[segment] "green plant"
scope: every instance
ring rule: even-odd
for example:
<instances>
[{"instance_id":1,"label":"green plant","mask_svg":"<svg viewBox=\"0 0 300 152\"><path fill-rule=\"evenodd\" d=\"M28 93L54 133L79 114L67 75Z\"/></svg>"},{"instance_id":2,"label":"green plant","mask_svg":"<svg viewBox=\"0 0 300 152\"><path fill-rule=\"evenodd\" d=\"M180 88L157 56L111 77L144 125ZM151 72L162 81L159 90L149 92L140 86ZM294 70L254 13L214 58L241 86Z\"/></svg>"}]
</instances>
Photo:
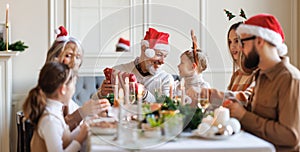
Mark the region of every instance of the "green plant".
<instances>
[{"instance_id":1,"label":"green plant","mask_svg":"<svg viewBox=\"0 0 300 152\"><path fill-rule=\"evenodd\" d=\"M164 95L163 94L160 98L162 99L162 105L161 110L177 110L179 106L178 102L176 102L169 97Z\"/></svg>"},{"instance_id":2,"label":"green plant","mask_svg":"<svg viewBox=\"0 0 300 152\"><path fill-rule=\"evenodd\" d=\"M163 121L162 120L161 118L155 118L155 115L151 114L152 115L147 115L147 120L146 118L147 122L148 123L149 123L151 127L157 127L161 125Z\"/></svg>"},{"instance_id":3,"label":"green plant","mask_svg":"<svg viewBox=\"0 0 300 152\"><path fill-rule=\"evenodd\" d=\"M184 130L192 130L196 129L201 122L203 118L204 115L201 109L192 107L189 105L183 105L185 106L180 106L180 111L184 116L184 126L185 126Z\"/></svg>"},{"instance_id":4,"label":"green plant","mask_svg":"<svg viewBox=\"0 0 300 152\"><path fill-rule=\"evenodd\" d=\"M9 45L8 49L14 51L23 51L27 48L29 47L25 45L24 42L20 41L18 41ZM0 39L0 51L6 50L6 43L2 40L4 39Z\"/></svg>"}]
</instances>

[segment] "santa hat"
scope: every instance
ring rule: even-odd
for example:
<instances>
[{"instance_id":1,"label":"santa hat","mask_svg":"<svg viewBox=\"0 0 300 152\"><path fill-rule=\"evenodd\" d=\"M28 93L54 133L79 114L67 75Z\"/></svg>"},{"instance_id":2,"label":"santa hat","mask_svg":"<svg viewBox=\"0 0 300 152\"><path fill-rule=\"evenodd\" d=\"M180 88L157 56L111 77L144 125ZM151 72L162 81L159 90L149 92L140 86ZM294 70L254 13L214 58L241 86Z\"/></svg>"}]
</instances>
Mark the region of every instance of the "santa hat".
<instances>
[{"instance_id":1,"label":"santa hat","mask_svg":"<svg viewBox=\"0 0 300 152\"><path fill-rule=\"evenodd\" d=\"M56 41L65 41L69 39L68 33L64 26L61 26L57 29L55 29L55 33L57 34Z\"/></svg>"},{"instance_id":2,"label":"santa hat","mask_svg":"<svg viewBox=\"0 0 300 152\"><path fill-rule=\"evenodd\" d=\"M254 36L258 36L275 45L278 51L279 56L283 56L283 55L287 54L287 47L284 43L284 34L282 30L281 26L278 21L274 16L267 14L259 14L250 18L243 24L239 25L239 26L236 31L238 35L241 35L242 33L256 35Z\"/></svg>"},{"instance_id":3,"label":"santa hat","mask_svg":"<svg viewBox=\"0 0 300 152\"><path fill-rule=\"evenodd\" d=\"M120 38L118 42L117 47L123 48L125 50L129 51L130 45L130 41L122 38Z\"/></svg>"},{"instance_id":4,"label":"santa hat","mask_svg":"<svg viewBox=\"0 0 300 152\"><path fill-rule=\"evenodd\" d=\"M168 52L170 51L170 47L168 41L169 35L168 33L160 32L159 32L153 28L149 28L144 38L141 43L141 45L146 45L144 46L148 47L145 52L145 55L150 58L154 57L155 56L155 52L154 49L163 50Z\"/></svg>"}]
</instances>

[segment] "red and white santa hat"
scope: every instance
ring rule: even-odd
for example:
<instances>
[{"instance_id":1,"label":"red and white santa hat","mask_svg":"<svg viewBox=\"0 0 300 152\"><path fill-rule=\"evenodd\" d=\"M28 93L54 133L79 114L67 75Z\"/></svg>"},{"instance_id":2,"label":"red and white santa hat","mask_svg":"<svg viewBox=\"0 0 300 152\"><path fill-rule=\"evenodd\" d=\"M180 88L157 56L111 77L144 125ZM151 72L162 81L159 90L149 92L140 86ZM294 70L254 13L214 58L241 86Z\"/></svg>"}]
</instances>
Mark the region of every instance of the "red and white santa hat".
<instances>
[{"instance_id":1,"label":"red and white santa hat","mask_svg":"<svg viewBox=\"0 0 300 152\"><path fill-rule=\"evenodd\" d=\"M68 33L64 26L61 26L57 29L55 29L55 33L57 34L56 41L65 41L69 39Z\"/></svg>"},{"instance_id":2,"label":"red and white santa hat","mask_svg":"<svg viewBox=\"0 0 300 152\"><path fill-rule=\"evenodd\" d=\"M141 43L141 45L145 45L147 48L145 52L145 55L150 58L154 57L155 56L155 52L154 49L161 50L163 50L169 52L170 50L169 41L168 43L169 34L167 33L162 32L158 32L157 30L153 28L149 28L144 38Z\"/></svg>"},{"instance_id":3,"label":"red and white santa hat","mask_svg":"<svg viewBox=\"0 0 300 152\"><path fill-rule=\"evenodd\" d=\"M120 38L118 42L117 47L123 48L125 50L129 51L130 45L130 41L123 38Z\"/></svg>"},{"instance_id":4,"label":"red and white santa hat","mask_svg":"<svg viewBox=\"0 0 300 152\"><path fill-rule=\"evenodd\" d=\"M236 31L238 35L241 35L242 33L256 35L254 36L258 36L275 45L278 51L279 56L283 56L283 55L287 54L287 47L285 43L284 42L284 34L281 26L277 19L273 16L269 14L259 14L250 18L243 24L239 25L239 26Z\"/></svg>"}]
</instances>

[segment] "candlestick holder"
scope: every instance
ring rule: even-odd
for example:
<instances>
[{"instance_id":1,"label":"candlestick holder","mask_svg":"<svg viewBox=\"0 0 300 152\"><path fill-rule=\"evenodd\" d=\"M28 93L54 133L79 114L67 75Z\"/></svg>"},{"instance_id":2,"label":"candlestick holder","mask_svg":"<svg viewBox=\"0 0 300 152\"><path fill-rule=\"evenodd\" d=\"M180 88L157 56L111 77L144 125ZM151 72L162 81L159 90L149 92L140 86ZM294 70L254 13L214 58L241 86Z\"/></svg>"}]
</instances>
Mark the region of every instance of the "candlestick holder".
<instances>
[{"instance_id":1,"label":"candlestick holder","mask_svg":"<svg viewBox=\"0 0 300 152\"><path fill-rule=\"evenodd\" d=\"M1 43L4 43L0 49L0 51L7 51L7 52L9 51L9 47L10 37L9 35L10 31L8 23L0 23L0 39Z\"/></svg>"},{"instance_id":2,"label":"candlestick holder","mask_svg":"<svg viewBox=\"0 0 300 152\"><path fill-rule=\"evenodd\" d=\"M5 32L6 30L5 35L5 40L6 48L6 52L11 52L9 49L9 25L7 22L5 26Z\"/></svg>"}]
</instances>

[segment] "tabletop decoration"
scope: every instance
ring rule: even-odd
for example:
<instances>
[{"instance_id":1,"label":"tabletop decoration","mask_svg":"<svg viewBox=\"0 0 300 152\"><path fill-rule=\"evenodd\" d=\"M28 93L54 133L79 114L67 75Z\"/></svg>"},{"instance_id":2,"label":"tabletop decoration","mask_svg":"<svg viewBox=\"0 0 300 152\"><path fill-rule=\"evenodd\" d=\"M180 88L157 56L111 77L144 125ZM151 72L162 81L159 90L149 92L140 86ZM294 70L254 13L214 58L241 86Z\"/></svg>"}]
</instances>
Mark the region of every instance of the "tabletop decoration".
<instances>
[{"instance_id":1,"label":"tabletop decoration","mask_svg":"<svg viewBox=\"0 0 300 152\"><path fill-rule=\"evenodd\" d=\"M143 119L142 112L142 99L143 85L139 84L138 87L138 92L137 99L138 97L137 107L138 105L137 112L137 116L138 114L137 118L140 123Z\"/></svg>"},{"instance_id":2,"label":"tabletop decoration","mask_svg":"<svg viewBox=\"0 0 300 152\"><path fill-rule=\"evenodd\" d=\"M241 129L241 126L238 120L234 118L230 118L229 113L229 109L228 109L221 106L220 107L215 109L213 117L209 115L202 119L202 121L198 126L193 132L195 135L206 138L217 139L226 139L229 137L239 133Z\"/></svg>"},{"instance_id":3,"label":"tabletop decoration","mask_svg":"<svg viewBox=\"0 0 300 152\"><path fill-rule=\"evenodd\" d=\"M119 120L118 124L117 133L117 139L120 144L122 144L124 141L124 135L123 137L124 133L122 128L123 128L122 124L123 126L124 110L124 92L122 88L119 91L118 95L119 99L118 98L119 107L118 120Z\"/></svg>"},{"instance_id":4,"label":"tabletop decoration","mask_svg":"<svg viewBox=\"0 0 300 152\"><path fill-rule=\"evenodd\" d=\"M183 77L180 82L181 84L180 83L181 93L181 104L184 105L185 103L185 81Z\"/></svg>"},{"instance_id":5,"label":"tabletop decoration","mask_svg":"<svg viewBox=\"0 0 300 152\"><path fill-rule=\"evenodd\" d=\"M6 9L6 20L5 24L6 32L6 50L8 53L9 45L9 29L8 16L9 8L9 4L7 4Z\"/></svg>"},{"instance_id":6,"label":"tabletop decoration","mask_svg":"<svg viewBox=\"0 0 300 152\"><path fill-rule=\"evenodd\" d=\"M184 115L183 121L184 125L184 131L190 131L196 129L201 122L204 115L203 111L199 108L195 107L191 107L190 105L186 104L179 107L180 112Z\"/></svg>"},{"instance_id":7,"label":"tabletop decoration","mask_svg":"<svg viewBox=\"0 0 300 152\"><path fill-rule=\"evenodd\" d=\"M169 85L169 91L170 89L169 94L169 96L172 100L173 98L173 86L171 82Z\"/></svg>"},{"instance_id":8,"label":"tabletop decoration","mask_svg":"<svg viewBox=\"0 0 300 152\"><path fill-rule=\"evenodd\" d=\"M118 101L118 96L119 92L118 88L118 84L119 78L118 80L118 75L115 76L114 91L114 102L113 106L116 107L118 107L119 106Z\"/></svg>"},{"instance_id":9,"label":"tabletop decoration","mask_svg":"<svg viewBox=\"0 0 300 152\"><path fill-rule=\"evenodd\" d=\"M161 131L162 119L157 116L156 116L153 114L149 114L148 116L147 114L146 121L148 123L144 123L143 122L142 127L144 134L144 136L150 138L156 138L161 137L162 133Z\"/></svg>"},{"instance_id":10,"label":"tabletop decoration","mask_svg":"<svg viewBox=\"0 0 300 152\"><path fill-rule=\"evenodd\" d=\"M125 79L124 91L125 89L124 93L125 91L125 99L124 102L125 100L124 105L127 105L129 102L129 79L127 76Z\"/></svg>"}]
</instances>

